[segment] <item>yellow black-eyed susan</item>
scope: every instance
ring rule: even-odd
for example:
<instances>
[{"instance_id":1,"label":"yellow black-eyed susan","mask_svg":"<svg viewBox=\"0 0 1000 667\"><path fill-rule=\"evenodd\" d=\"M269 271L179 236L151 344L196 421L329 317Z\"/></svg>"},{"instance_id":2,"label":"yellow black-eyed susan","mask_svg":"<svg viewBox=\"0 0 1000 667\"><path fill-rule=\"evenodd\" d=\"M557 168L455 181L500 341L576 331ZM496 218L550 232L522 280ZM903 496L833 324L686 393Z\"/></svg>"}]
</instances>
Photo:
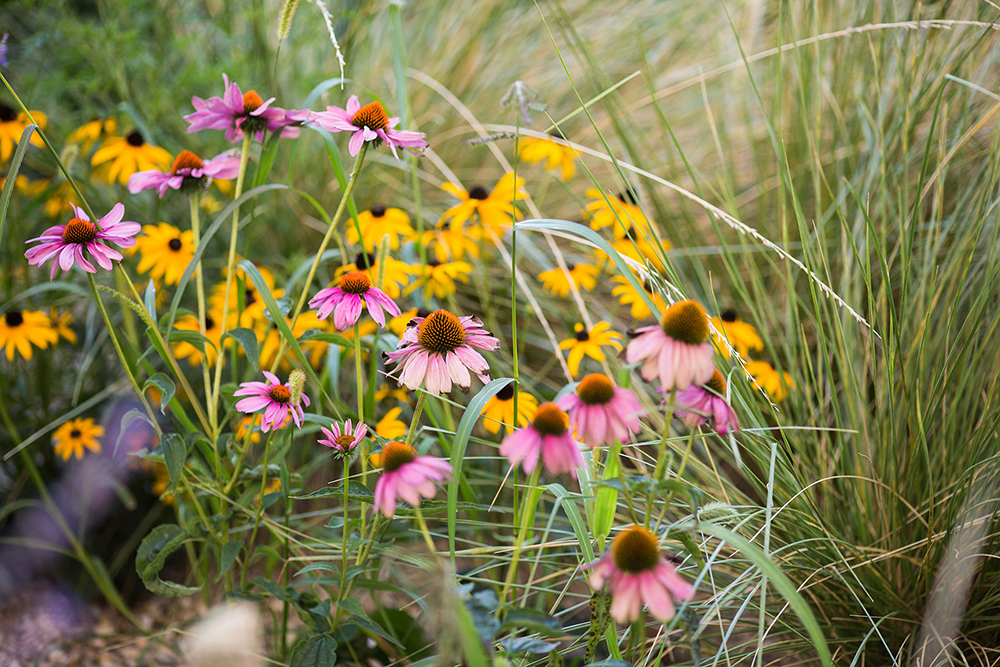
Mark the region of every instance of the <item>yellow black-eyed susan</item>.
<instances>
[{"instance_id":1,"label":"yellow black-eyed susan","mask_svg":"<svg viewBox=\"0 0 1000 667\"><path fill-rule=\"evenodd\" d=\"M519 157L526 162L531 163L546 161L546 168L551 172L559 171L563 180L567 181L575 175L576 168L574 162L575 152L568 146L551 139L529 137L520 139L518 146ZM565 140L564 136L556 130L550 134L555 138Z\"/></svg>"},{"instance_id":2,"label":"yellow black-eyed susan","mask_svg":"<svg viewBox=\"0 0 1000 667\"><path fill-rule=\"evenodd\" d=\"M123 137L110 137L103 142L101 148L96 151L91 159L91 164L95 166L111 163L106 177L109 182L117 181L123 185L127 185L131 175L137 172L156 169L165 170L171 165L173 159L170 153L164 149L147 143L140 132L133 130Z\"/></svg>"},{"instance_id":3,"label":"yellow black-eyed susan","mask_svg":"<svg viewBox=\"0 0 1000 667\"><path fill-rule=\"evenodd\" d=\"M359 241L358 227L360 230L360 238L366 251L374 252L384 236L389 235L389 247L393 250L398 250L401 240L410 240L415 233L411 225L410 219L406 212L398 208L386 207L381 204L375 204L369 209L358 213L357 226L351 221L347 221L346 237L348 242L356 245Z\"/></svg>"},{"instance_id":4,"label":"yellow black-eyed susan","mask_svg":"<svg viewBox=\"0 0 1000 667\"><path fill-rule=\"evenodd\" d=\"M176 285L193 258L195 249L192 230L183 231L166 223L160 223L156 225L143 225L141 235L136 237L136 243L131 252L139 252L141 256L137 269L140 273L149 272L150 278L157 282L162 280L165 285Z\"/></svg>"},{"instance_id":5,"label":"yellow black-eyed susan","mask_svg":"<svg viewBox=\"0 0 1000 667\"><path fill-rule=\"evenodd\" d=\"M450 221L452 228L461 228L473 214L477 214L480 222L498 236L502 234L504 229L509 229L512 225L511 213L516 213L513 202L525 198L527 194L523 187L524 179L519 177L515 180L513 173L506 173L491 191L480 184L466 190L448 182L441 188L461 201L447 210L442 218Z\"/></svg>"},{"instance_id":6,"label":"yellow black-eyed susan","mask_svg":"<svg viewBox=\"0 0 1000 667\"><path fill-rule=\"evenodd\" d=\"M587 291L591 290L596 286L599 269L593 265L585 264L571 264L566 265L566 271L558 267L540 273L538 277L542 282L544 289L559 297L566 297L569 293L571 288L570 279L582 290Z\"/></svg>"},{"instance_id":7,"label":"yellow black-eyed susan","mask_svg":"<svg viewBox=\"0 0 1000 667\"><path fill-rule=\"evenodd\" d=\"M6 162L11 156L15 146L19 143L22 134L26 127L31 123L27 115L7 105L0 103L0 162ZM44 130L47 125L47 118L45 114L39 111L32 111L31 114L40 129ZM44 143L38 133L34 132L31 137L29 144L36 147L44 147Z\"/></svg>"},{"instance_id":8,"label":"yellow black-eyed susan","mask_svg":"<svg viewBox=\"0 0 1000 667\"><path fill-rule=\"evenodd\" d=\"M601 347L610 346L619 351L622 349L621 334L610 329L610 324L605 321L599 321L589 331L581 322L575 325L575 333L573 337L563 340L558 347L563 350L570 350L567 361L570 372L574 378L578 373L581 361L587 356L599 362L605 361L606 356Z\"/></svg>"},{"instance_id":9,"label":"yellow black-eyed susan","mask_svg":"<svg viewBox=\"0 0 1000 667\"><path fill-rule=\"evenodd\" d=\"M715 329L713 335L720 348L724 351L728 349L726 341L734 348L741 357L747 358L751 351L759 352L763 350L763 341L754 327L740 318L734 309L727 309L718 317L711 317L710 321Z\"/></svg>"},{"instance_id":10,"label":"yellow black-eyed susan","mask_svg":"<svg viewBox=\"0 0 1000 667\"><path fill-rule=\"evenodd\" d=\"M515 420L514 407L514 385L512 383L505 386L493 397L489 400L481 411L484 428L491 433L497 434L502 426L506 429L507 433L512 433L514 429L531 423L538 408L538 400L528 392L517 392L517 415Z\"/></svg>"},{"instance_id":11,"label":"yellow black-eyed susan","mask_svg":"<svg viewBox=\"0 0 1000 667\"><path fill-rule=\"evenodd\" d=\"M774 402L780 402L787 398L788 392L794 390L796 385L791 375L786 372L780 372L766 361L754 360L746 363L744 368L747 374L752 380L755 386L763 390Z\"/></svg>"},{"instance_id":12,"label":"yellow black-eyed susan","mask_svg":"<svg viewBox=\"0 0 1000 667\"><path fill-rule=\"evenodd\" d=\"M24 360L31 360L33 353L33 346L43 349L58 342L58 333L53 329L49 316L39 311L17 310L11 309L0 315L0 348L4 349L8 361L13 361L16 350Z\"/></svg>"},{"instance_id":13,"label":"yellow black-eyed susan","mask_svg":"<svg viewBox=\"0 0 1000 667\"><path fill-rule=\"evenodd\" d=\"M79 459L83 458L85 449L98 454L102 450L99 440L104 434L104 428L96 424L92 418L79 418L64 422L54 433L52 439L55 453L65 461L74 456Z\"/></svg>"},{"instance_id":14,"label":"yellow black-eyed susan","mask_svg":"<svg viewBox=\"0 0 1000 667\"><path fill-rule=\"evenodd\" d=\"M468 283L470 274L473 268L469 263L462 261L455 261L442 263L432 258L424 267L416 266L412 268L418 279L405 290L403 294L409 294L421 287L425 288L431 296L438 298L444 298L455 293L457 289L457 282Z\"/></svg>"}]
</instances>

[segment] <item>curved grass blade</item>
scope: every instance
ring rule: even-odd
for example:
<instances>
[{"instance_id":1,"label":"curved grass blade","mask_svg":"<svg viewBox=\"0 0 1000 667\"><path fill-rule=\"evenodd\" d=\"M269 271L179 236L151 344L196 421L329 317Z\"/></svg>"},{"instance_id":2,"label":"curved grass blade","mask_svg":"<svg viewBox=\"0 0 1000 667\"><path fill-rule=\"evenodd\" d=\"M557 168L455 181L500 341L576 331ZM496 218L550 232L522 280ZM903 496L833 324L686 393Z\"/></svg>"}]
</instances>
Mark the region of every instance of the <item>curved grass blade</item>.
<instances>
[{"instance_id":1,"label":"curved grass blade","mask_svg":"<svg viewBox=\"0 0 1000 667\"><path fill-rule=\"evenodd\" d=\"M2 243L4 234L7 211L19 170L32 135L37 125L29 124L23 131L9 169L6 178L0 199L0 243Z\"/></svg>"}]
</instances>

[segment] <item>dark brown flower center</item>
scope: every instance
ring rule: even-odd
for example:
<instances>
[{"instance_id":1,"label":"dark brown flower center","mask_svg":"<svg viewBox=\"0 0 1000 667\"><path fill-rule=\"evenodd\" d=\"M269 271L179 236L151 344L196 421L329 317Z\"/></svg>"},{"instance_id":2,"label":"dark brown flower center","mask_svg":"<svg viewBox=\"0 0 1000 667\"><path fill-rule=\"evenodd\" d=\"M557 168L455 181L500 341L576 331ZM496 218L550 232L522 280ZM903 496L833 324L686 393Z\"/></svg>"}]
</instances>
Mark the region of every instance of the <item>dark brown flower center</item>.
<instances>
[{"instance_id":1,"label":"dark brown flower center","mask_svg":"<svg viewBox=\"0 0 1000 667\"><path fill-rule=\"evenodd\" d=\"M555 436L563 435L568 429L568 415L551 402L546 402L539 405L532 423L534 429L544 436L552 435Z\"/></svg>"},{"instance_id":2,"label":"dark brown flower center","mask_svg":"<svg viewBox=\"0 0 1000 667\"><path fill-rule=\"evenodd\" d=\"M393 441L386 444L381 451L381 463L385 472L392 472L398 469L404 465L413 461L417 458L416 450L411 446L405 443L397 441Z\"/></svg>"},{"instance_id":3,"label":"dark brown flower center","mask_svg":"<svg viewBox=\"0 0 1000 667\"><path fill-rule=\"evenodd\" d=\"M377 101L373 101L360 108L352 117L351 123L357 128L367 127L372 130L383 130L387 128L389 124L389 119L385 110L381 103Z\"/></svg>"},{"instance_id":4,"label":"dark brown flower center","mask_svg":"<svg viewBox=\"0 0 1000 667\"><path fill-rule=\"evenodd\" d=\"M619 534L612 543L611 549L615 566L620 570L630 573L639 573L649 571L658 565L662 557L659 542L655 535L645 528L640 526L632 526Z\"/></svg>"},{"instance_id":5,"label":"dark brown flower center","mask_svg":"<svg viewBox=\"0 0 1000 667\"><path fill-rule=\"evenodd\" d=\"M566 138L562 132L558 129L553 130L548 133L552 137L557 138L562 140L566 140Z\"/></svg>"},{"instance_id":6,"label":"dark brown flower center","mask_svg":"<svg viewBox=\"0 0 1000 667\"><path fill-rule=\"evenodd\" d=\"M575 270L576 266L576 265L571 263L567 263L566 268L567 266L567 271L571 273Z\"/></svg>"},{"instance_id":7,"label":"dark brown flower center","mask_svg":"<svg viewBox=\"0 0 1000 667\"><path fill-rule=\"evenodd\" d=\"M289 403L291 398L291 390L286 386L282 384L280 385L274 385L269 388L268 393L269 398L275 402L283 404Z\"/></svg>"},{"instance_id":8,"label":"dark brown flower center","mask_svg":"<svg viewBox=\"0 0 1000 667\"><path fill-rule=\"evenodd\" d=\"M24 321L21 311L12 310L7 312L5 315L5 321L7 326L12 328L20 326Z\"/></svg>"},{"instance_id":9,"label":"dark brown flower center","mask_svg":"<svg viewBox=\"0 0 1000 667\"><path fill-rule=\"evenodd\" d=\"M188 150L182 150L176 157L171 168L171 173L176 174L182 169L200 169L204 167L204 162L194 153Z\"/></svg>"},{"instance_id":10,"label":"dark brown flower center","mask_svg":"<svg viewBox=\"0 0 1000 667\"><path fill-rule=\"evenodd\" d=\"M631 205L637 205L638 199L635 192L631 188L619 193L616 197L623 203Z\"/></svg>"},{"instance_id":11,"label":"dark brown flower center","mask_svg":"<svg viewBox=\"0 0 1000 667\"><path fill-rule=\"evenodd\" d=\"M343 275L341 279L340 286L341 290L347 293L357 295L364 295L372 286L370 278L365 274L356 272L352 272Z\"/></svg>"},{"instance_id":12,"label":"dark brown flower center","mask_svg":"<svg viewBox=\"0 0 1000 667\"><path fill-rule=\"evenodd\" d=\"M720 319L724 322L735 322L737 319L737 314L735 309L726 309L721 315Z\"/></svg>"},{"instance_id":13,"label":"dark brown flower center","mask_svg":"<svg viewBox=\"0 0 1000 667\"><path fill-rule=\"evenodd\" d=\"M386 207L381 204L374 204L370 209L371 215L376 218L380 218L384 216L386 212Z\"/></svg>"},{"instance_id":14,"label":"dark brown flower center","mask_svg":"<svg viewBox=\"0 0 1000 667\"><path fill-rule=\"evenodd\" d=\"M92 241L96 238L97 232L96 225L90 221L79 218L75 218L65 225L62 237L65 243L71 243L82 244Z\"/></svg>"},{"instance_id":15,"label":"dark brown flower center","mask_svg":"<svg viewBox=\"0 0 1000 667\"><path fill-rule=\"evenodd\" d=\"M585 327L579 324L576 327L574 336L577 341L581 342L585 342L589 341L590 337L589 333Z\"/></svg>"},{"instance_id":16,"label":"dark brown flower center","mask_svg":"<svg viewBox=\"0 0 1000 667\"><path fill-rule=\"evenodd\" d=\"M244 115L249 114L256 110L263 105L263 101L259 94L255 90L251 89L244 93L243 97Z\"/></svg>"},{"instance_id":17,"label":"dark brown flower center","mask_svg":"<svg viewBox=\"0 0 1000 667\"><path fill-rule=\"evenodd\" d=\"M355 266L358 270L365 270L373 268L376 261L376 257L373 253L361 252L356 257L354 262Z\"/></svg>"},{"instance_id":18,"label":"dark brown flower center","mask_svg":"<svg viewBox=\"0 0 1000 667\"><path fill-rule=\"evenodd\" d=\"M144 145L144 139L142 135L137 131L132 131L126 136L126 140L128 144L134 147L140 147Z\"/></svg>"},{"instance_id":19,"label":"dark brown flower center","mask_svg":"<svg viewBox=\"0 0 1000 667\"><path fill-rule=\"evenodd\" d=\"M208 331L214 329L216 324L214 320L210 317L206 315L204 322L205 330Z\"/></svg>"},{"instance_id":20,"label":"dark brown flower center","mask_svg":"<svg viewBox=\"0 0 1000 667\"><path fill-rule=\"evenodd\" d=\"M662 328L667 335L675 340L692 345L697 345L703 343L707 340L709 333L707 317L704 309L698 302L688 299L674 304L669 307L663 317Z\"/></svg>"},{"instance_id":21,"label":"dark brown flower center","mask_svg":"<svg viewBox=\"0 0 1000 667\"><path fill-rule=\"evenodd\" d=\"M13 108L3 104L0 104L0 122L9 122L16 121L18 117L18 113Z\"/></svg>"},{"instance_id":22,"label":"dark brown flower center","mask_svg":"<svg viewBox=\"0 0 1000 667\"><path fill-rule=\"evenodd\" d=\"M169 248L173 251L178 252L182 247L182 243L180 238L172 238L168 243Z\"/></svg>"},{"instance_id":23,"label":"dark brown flower center","mask_svg":"<svg viewBox=\"0 0 1000 667\"><path fill-rule=\"evenodd\" d=\"M714 370L711 378L705 383L704 387L710 390L721 397L725 397L727 385L725 379L719 370Z\"/></svg>"},{"instance_id":24,"label":"dark brown flower center","mask_svg":"<svg viewBox=\"0 0 1000 667\"><path fill-rule=\"evenodd\" d=\"M335 443L342 448L346 450L352 448L354 444L354 436L350 434L344 434L335 439Z\"/></svg>"},{"instance_id":25,"label":"dark brown flower center","mask_svg":"<svg viewBox=\"0 0 1000 667\"><path fill-rule=\"evenodd\" d=\"M464 344L466 339L465 330L458 318L453 314L440 308L427 316L418 327L418 341L421 346L433 353L446 353L451 352Z\"/></svg>"},{"instance_id":26,"label":"dark brown flower center","mask_svg":"<svg viewBox=\"0 0 1000 667\"><path fill-rule=\"evenodd\" d=\"M79 438L82 436L82 432L78 429L74 429L70 432L69 436L74 439Z\"/></svg>"},{"instance_id":27,"label":"dark brown flower center","mask_svg":"<svg viewBox=\"0 0 1000 667\"><path fill-rule=\"evenodd\" d=\"M602 373L593 373L584 377L579 384L577 388L577 393L580 399L587 405L602 405L607 403L613 398L615 390L614 385L608 377Z\"/></svg>"},{"instance_id":28,"label":"dark brown flower center","mask_svg":"<svg viewBox=\"0 0 1000 667\"><path fill-rule=\"evenodd\" d=\"M469 197L472 199L481 200L485 200L489 197L489 193L485 187L480 185L477 185L469 190Z\"/></svg>"},{"instance_id":29,"label":"dark brown flower center","mask_svg":"<svg viewBox=\"0 0 1000 667\"><path fill-rule=\"evenodd\" d=\"M513 382L506 385L498 391L495 397L497 400L505 402L509 401L513 398L514 394L514 384Z\"/></svg>"},{"instance_id":30,"label":"dark brown flower center","mask_svg":"<svg viewBox=\"0 0 1000 667\"><path fill-rule=\"evenodd\" d=\"M256 303L256 297L254 293L251 289L246 289L244 296L244 306L248 307Z\"/></svg>"}]
</instances>

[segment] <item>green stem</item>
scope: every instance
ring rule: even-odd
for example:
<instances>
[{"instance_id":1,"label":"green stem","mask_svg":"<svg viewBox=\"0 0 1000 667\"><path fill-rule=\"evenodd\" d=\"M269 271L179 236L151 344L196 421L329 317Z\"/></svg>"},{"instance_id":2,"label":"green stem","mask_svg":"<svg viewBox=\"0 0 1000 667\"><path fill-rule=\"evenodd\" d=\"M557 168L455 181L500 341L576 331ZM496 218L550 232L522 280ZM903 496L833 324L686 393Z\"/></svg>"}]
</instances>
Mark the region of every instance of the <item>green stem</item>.
<instances>
[{"instance_id":1,"label":"green stem","mask_svg":"<svg viewBox=\"0 0 1000 667\"><path fill-rule=\"evenodd\" d=\"M269 434L265 444L265 449L263 458L262 477L260 491L258 497L258 509L248 545L248 556L241 577L241 588L246 586L246 575L251 563L254 548L254 544L263 512L263 502L267 481L268 466L269 462L270 446L273 439L274 431L272 430Z\"/></svg>"},{"instance_id":2,"label":"green stem","mask_svg":"<svg viewBox=\"0 0 1000 667\"><path fill-rule=\"evenodd\" d=\"M427 391L420 391L418 394L418 398L413 413L410 426L407 434L406 443L407 444L412 446L418 426L419 419L425 406L427 395Z\"/></svg>"},{"instance_id":3,"label":"green stem","mask_svg":"<svg viewBox=\"0 0 1000 667\"><path fill-rule=\"evenodd\" d=\"M200 333L205 336L207 331L206 326L206 305L202 262L199 260L195 267L195 272L198 315L198 325ZM217 418L214 401L208 401L211 396L211 376L210 365L206 356L202 361L202 370L209 422L211 429L210 434L215 435L217 431ZM191 226L193 237L193 243L196 248L200 245L201 234L200 225L199 196L192 193L189 198ZM215 461L216 482L221 482L221 466L217 444L218 438L213 436L212 443ZM221 355L223 351L219 349L216 354ZM192 402L196 399L192 396Z\"/></svg>"},{"instance_id":4,"label":"green stem","mask_svg":"<svg viewBox=\"0 0 1000 667\"><path fill-rule=\"evenodd\" d=\"M527 536L530 520L533 516L537 501L535 497L543 463L539 461L531 474L521 506L521 514L519 531L516 536L511 561L500 597L499 612L505 601L508 593L516 578L517 567L520 559L523 543Z\"/></svg>"},{"instance_id":5,"label":"green stem","mask_svg":"<svg viewBox=\"0 0 1000 667\"><path fill-rule=\"evenodd\" d=\"M415 518L429 552L439 563L441 561L429 532L427 524L422 514L419 504L413 507Z\"/></svg>"}]
</instances>

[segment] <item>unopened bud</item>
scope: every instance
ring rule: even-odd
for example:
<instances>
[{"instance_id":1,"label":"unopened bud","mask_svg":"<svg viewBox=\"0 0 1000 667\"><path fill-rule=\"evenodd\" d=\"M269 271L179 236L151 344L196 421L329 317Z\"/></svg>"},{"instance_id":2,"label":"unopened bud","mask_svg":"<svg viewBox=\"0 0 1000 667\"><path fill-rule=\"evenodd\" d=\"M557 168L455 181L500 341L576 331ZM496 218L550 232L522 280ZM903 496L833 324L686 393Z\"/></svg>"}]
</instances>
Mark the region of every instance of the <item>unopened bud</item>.
<instances>
[{"instance_id":1,"label":"unopened bud","mask_svg":"<svg viewBox=\"0 0 1000 667\"><path fill-rule=\"evenodd\" d=\"M290 399L291 405L297 405L300 401L305 384L306 376L304 372L298 369L291 371L287 383L291 394Z\"/></svg>"}]
</instances>

